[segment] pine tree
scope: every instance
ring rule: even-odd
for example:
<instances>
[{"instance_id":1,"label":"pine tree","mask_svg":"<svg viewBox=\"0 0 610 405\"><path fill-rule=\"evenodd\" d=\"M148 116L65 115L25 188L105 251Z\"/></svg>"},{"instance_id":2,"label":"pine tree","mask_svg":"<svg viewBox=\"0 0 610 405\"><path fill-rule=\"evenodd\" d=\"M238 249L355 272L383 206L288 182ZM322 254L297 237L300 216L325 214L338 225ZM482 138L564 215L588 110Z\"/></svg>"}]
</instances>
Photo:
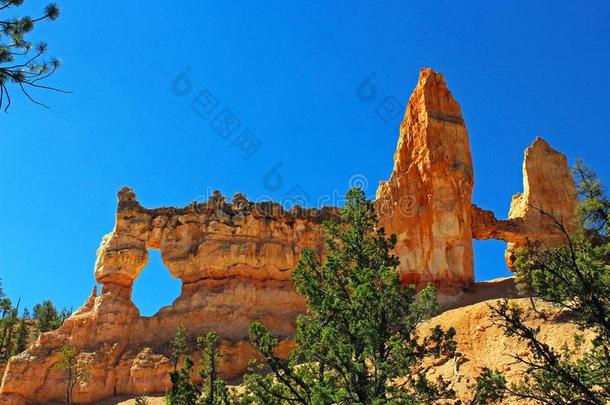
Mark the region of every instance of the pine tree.
<instances>
[{"instance_id":1,"label":"pine tree","mask_svg":"<svg viewBox=\"0 0 610 405\"><path fill-rule=\"evenodd\" d=\"M18 354L24 351L27 347L29 343L29 329L27 325L27 321L30 317L29 309L25 308L22 315L17 331L17 335L15 344L15 348L13 354Z\"/></svg>"},{"instance_id":2,"label":"pine tree","mask_svg":"<svg viewBox=\"0 0 610 405\"><path fill-rule=\"evenodd\" d=\"M178 364L180 360L186 353L187 346L186 331L184 325L180 325L177 330L176 334L170 345L171 355L170 353L170 358L172 362L174 371L176 371Z\"/></svg>"},{"instance_id":3,"label":"pine tree","mask_svg":"<svg viewBox=\"0 0 610 405\"><path fill-rule=\"evenodd\" d=\"M0 345L3 351L2 356L3 359L8 359L13 353L13 335L14 327L17 322L18 308L11 308L9 315L4 319L5 327L4 331Z\"/></svg>"},{"instance_id":4,"label":"pine tree","mask_svg":"<svg viewBox=\"0 0 610 405\"><path fill-rule=\"evenodd\" d=\"M15 85L31 102L45 106L33 98L28 91L32 89L41 89L62 91L55 88L44 85L40 82L52 75L60 66L60 61L55 58L44 60L48 47L44 41L35 45L26 38L40 21L54 21L59 15L59 7L53 3L46 6L40 16L36 18L28 16L14 16L14 10L23 4L25 0L0 0L0 108L4 107L7 112L12 102L8 85Z\"/></svg>"},{"instance_id":5,"label":"pine tree","mask_svg":"<svg viewBox=\"0 0 610 405\"><path fill-rule=\"evenodd\" d=\"M378 227L372 203L366 200L363 192L357 188L348 192L341 223L326 223L326 262L321 264L312 250L304 250L298 266L292 276L297 291L307 298L307 313L298 317L295 340L298 345L287 361L277 357L275 352L279 342L260 322L254 322L250 329L251 340L262 356L264 369L246 376L247 393L244 402L283 404L366 403L398 402L407 403L430 403L453 395L444 381L430 382L419 367L426 357L452 356L455 352L454 329L444 331L438 326L434 327L427 336L420 336L417 331L423 320L434 314L438 308L435 290L430 286L417 293L414 286L401 285L397 257L390 253L396 242L395 236L386 237L384 230ZM265 370L271 371L266 376L261 373Z\"/></svg>"},{"instance_id":6,"label":"pine tree","mask_svg":"<svg viewBox=\"0 0 610 405\"><path fill-rule=\"evenodd\" d=\"M59 360L54 367L65 372L66 388L66 401L68 405L73 404L73 392L76 385L82 382L89 380L91 374L89 366L87 363L79 359L79 353L73 346L67 345L62 347L59 356Z\"/></svg>"},{"instance_id":7,"label":"pine tree","mask_svg":"<svg viewBox=\"0 0 610 405\"><path fill-rule=\"evenodd\" d=\"M499 371L486 368L484 368L478 377L474 386L470 387L474 393L473 397L469 403L471 405L487 405L497 403L504 399L506 388L506 379Z\"/></svg>"},{"instance_id":8,"label":"pine tree","mask_svg":"<svg viewBox=\"0 0 610 405\"><path fill-rule=\"evenodd\" d=\"M555 350L539 338L539 329L528 326L524 309L505 300L492 307L492 321L503 329L506 336L514 336L527 344L531 355L514 354L513 357L527 369L523 380L505 388L511 395L537 403L568 404L605 404L610 402L610 203L599 180L593 172L579 163L575 172L582 204L580 210L584 231L576 234L568 234L560 221L541 209L541 214L552 220L565 237L565 246L548 249L536 244L518 252L515 271L528 281L530 290L539 298L550 303L569 315L569 319L583 329L589 330L595 336L583 354L575 350L588 346L581 335L576 335L574 345Z\"/></svg>"},{"instance_id":9,"label":"pine tree","mask_svg":"<svg viewBox=\"0 0 610 405\"><path fill-rule=\"evenodd\" d=\"M192 380L191 376L194 365L193 359L190 355L186 354L187 346L186 332L184 326L180 325L177 330L176 334L170 345L171 352L170 356L174 369L170 374L170 378L172 385L166 396L166 403L169 405L195 405L201 393L200 388ZM182 367L178 369L178 365L184 357L184 363Z\"/></svg>"},{"instance_id":10,"label":"pine tree","mask_svg":"<svg viewBox=\"0 0 610 405\"><path fill-rule=\"evenodd\" d=\"M4 296L2 296L0 300L0 309L2 312L2 319L3 319L9 314L11 309L12 309L12 303L10 299Z\"/></svg>"},{"instance_id":11,"label":"pine tree","mask_svg":"<svg viewBox=\"0 0 610 405\"><path fill-rule=\"evenodd\" d=\"M6 297L0 279L0 310L2 310L2 314L0 320L0 357L4 351L3 343L6 335L7 329L6 315L8 314L12 307L11 301Z\"/></svg>"},{"instance_id":12,"label":"pine tree","mask_svg":"<svg viewBox=\"0 0 610 405\"><path fill-rule=\"evenodd\" d=\"M217 364L221 355L220 354L218 341L219 337L215 332L209 332L205 338L199 337L198 344L201 354L201 366L199 371L199 375L202 381L202 394L198 401L198 405L219 405L231 403L229 392L225 382L218 377Z\"/></svg>"},{"instance_id":13,"label":"pine tree","mask_svg":"<svg viewBox=\"0 0 610 405\"><path fill-rule=\"evenodd\" d=\"M193 382L191 376L194 365L192 357L188 355L184 355L184 365L180 368L170 373L170 378L172 385L166 396L166 401L167 405L195 405L201 393L199 388L196 383Z\"/></svg>"},{"instance_id":14,"label":"pine tree","mask_svg":"<svg viewBox=\"0 0 610 405\"><path fill-rule=\"evenodd\" d=\"M224 380L218 377L217 364L220 356L217 333L209 332L205 338L199 337L197 343L201 356L201 362L199 370L200 383L193 380L194 361L190 355L185 354L187 347L184 327L180 326L177 331L176 335L171 345L172 349L172 360L175 366L174 370L170 375L172 386L166 396L167 405L225 405L233 403L235 399L231 396ZM184 363L181 368L177 368L177 363L184 357Z\"/></svg>"},{"instance_id":15,"label":"pine tree","mask_svg":"<svg viewBox=\"0 0 610 405\"><path fill-rule=\"evenodd\" d=\"M56 329L63 323L62 315L58 311L54 304L50 300L46 300L41 303L35 305L33 309L33 316L36 321L36 327L39 332L45 332Z\"/></svg>"}]
</instances>

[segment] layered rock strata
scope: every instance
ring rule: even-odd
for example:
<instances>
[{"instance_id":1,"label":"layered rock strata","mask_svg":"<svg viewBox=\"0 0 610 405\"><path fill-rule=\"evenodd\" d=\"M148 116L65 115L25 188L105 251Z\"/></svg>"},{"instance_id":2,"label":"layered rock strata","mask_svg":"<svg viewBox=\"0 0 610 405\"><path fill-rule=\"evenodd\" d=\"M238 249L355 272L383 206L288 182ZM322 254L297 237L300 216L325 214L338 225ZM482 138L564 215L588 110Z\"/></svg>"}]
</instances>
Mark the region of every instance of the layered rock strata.
<instances>
[{"instance_id":1,"label":"layered rock strata","mask_svg":"<svg viewBox=\"0 0 610 405\"><path fill-rule=\"evenodd\" d=\"M246 338L250 321L259 320L283 340L279 352L286 355L292 344L288 340L294 331L296 316L304 310L305 302L295 291L289 279L303 248L311 248L324 260L322 221L339 219L339 208L305 209L297 207L288 212L276 203L254 204L238 193L229 204L218 192L205 204L192 203L189 207L146 209L139 204L133 191L125 187L118 193L118 206L114 230L103 238L95 263L95 279L103 285L101 294L94 293L58 330L42 334L34 345L9 361L0 387L0 404L42 403L63 398L65 386L63 373L55 368L61 347L69 344L78 349L81 359L91 366L91 379L75 388L74 399L81 404L116 395L164 392L169 385L169 343L179 325L184 325L192 338L213 330L220 334L224 354L220 368L222 375L230 379L240 376L255 353ZM395 252L401 261L401 277L404 282L418 284L435 283L444 293L456 293L474 282L473 239L499 239L509 242L507 261L510 265L513 250L532 240L551 246L562 243L562 236L550 218L558 218L569 232L576 229L576 192L566 158L539 138L526 150L523 167L524 191L513 198L508 219L498 220L493 213L472 205L473 170L468 135L459 105L449 91L442 75L425 68L409 101L401 128L392 172L388 181L381 183L377 192L376 208L381 225L399 237ZM132 286L147 262L149 249L158 249L169 272L182 281L182 293L175 302L151 317L142 317L131 299Z\"/></svg>"},{"instance_id":2,"label":"layered rock strata","mask_svg":"<svg viewBox=\"0 0 610 405\"><path fill-rule=\"evenodd\" d=\"M409 101L404 119L401 125L397 148L394 158L394 167L389 180L381 183L377 191L377 206L381 223L389 234L397 234L396 254L401 258L400 269L405 282L418 284L432 282L446 287L459 286L473 282L473 248L471 230L471 213L473 180L473 169L468 135L459 104L455 100L447 87L443 76L425 68L420 75L419 81Z\"/></svg>"},{"instance_id":3,"label":"layered rock strata","mask_svg":"<svg viewBox=\"0 0 610 405\"><path fill-rule=\"evenodd\" d=\"M498 239L508 242L505 258L508 266L512 269L513 253L519 248L523 247L529 242L540 242L547 246L556 246L566 242L566 233L571 234L576 231L578 226L577 215L578 200L575 184L566 157L554 149L543 139L539 137L525 150L523 165L523 193L514 194L510 205L509 218L505 220L497 220L491 211L485 211L474 205L472 211L472 233L474 239Z\"/></svg>"}]
</instances>

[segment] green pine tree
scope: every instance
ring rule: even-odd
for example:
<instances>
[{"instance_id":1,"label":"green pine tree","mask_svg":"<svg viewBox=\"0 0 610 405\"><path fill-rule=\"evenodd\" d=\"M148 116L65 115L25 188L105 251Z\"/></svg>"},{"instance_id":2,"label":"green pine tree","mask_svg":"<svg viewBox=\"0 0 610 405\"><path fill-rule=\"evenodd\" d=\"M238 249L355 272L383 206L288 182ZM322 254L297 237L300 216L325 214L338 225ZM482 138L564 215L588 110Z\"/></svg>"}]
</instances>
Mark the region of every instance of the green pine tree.
<instances>
[{"instance_id":1,"label":"green pine tree","mask_svg":"<svg viewBox=\"0 0 610 405\"><path fill-rule=\"evenodd\" d=\"M218 343L219 337L215 332L209 332L205 338L198 338L198 344L201 354L201 366L199 371L199 375L202 381L202 394L198 401L198 405L222 405L231 403L230 395L225 382L218 377L217 364L221 356Z\"/></svg>"},{"instance_id":2,"label":"green pine tree","mask_svg":"<svg viewBox=\"0 0 610 405\"><path fill-rule=\"evenodd\" d=\"M199 337L197 343L201 356L201 362L199 370L200 383L194 381L193 376L194 362L191 356L186 353L187 346L184 327L180 326L171 345L172 351L171 356L175 366L174 370L170 375L172 386L166 396L167 405L225 405L234 403L234 398L229 391L224 380L218 377L217 366L220 355L217 333L209 332L205 338ZM177 368L177 364L184 358L184 363L181 368Z\"/></svg>"},{"instance_id":3,"label":"green pine tree","mask_svg":"<svg viewBox=\"0 0 610 405\"><path fill-rule=\"evenodd\" d=\"M378 227L372 203L366 200L363 192L357 188L348 191L346 204L342 211L342 223L325 223L327 257L322 264L311 250L304 250L299 264L292 276L297 291L307 297L307 312L298 318L295 340L298 345L288 360L279 359L275 352L279 342L260 322L252 323L250 330L251 340L262 356L265 369L246 377L247 393L243 401L270 404L382 403L391 402L427 404L453 395L444 381L429 381L419 367L426 357L452 356L455 352L454 329L444 331L438 326L431 329L428 335L420 336L417 331L422 322L438 310L435 288L429 286L417 294L415 287L401 284L398 270L399 260L391 253L396 241L395 236L386 237L383 229ZM265 376L263 370L270 370Z\"/></svg>"},{"instance_id":4,"label":"green pine tree","mask_svg":"<svg viewBox=\"0 0 610 405\"><path fill-rule=\"evenodd\" d=\"M177 330L176 334L170 345L171 352L170 357L174 369L170 374L170 378L172 385L166 396L166 401L167 405L195 405L201 393L200 388L192 380L192 372L194 365L192 357L186 353L187 349L187 344L186 331L184 326L180 325ZM178 369L178 365L183 358L185 363Z\"/></svg>"},{"instance_id":5,"label":"green pine tree","mask_svg":"<svg viewBox=\"0 0 610 405\"><path fill-rule=\"evenodd\" d=\"M30 93L31 89L40 89L62 91L43 84L42 81L52 75L60 66L60 61L54 57L49 60L44 60L48 47L44 41L35 45L26 38L40 21L54 21L59 15L59 7L54 3L47 5L39 17L21 16L15 14L15 9L24 4L24 0L0 0L0 108L4 107L5 111L9 110L12 100L8 85L13 85L19 90L31 101L40 105L44 105L34 99Z\"/></svg>"},{"instance_id":6,"label":"green pine tree","mask_svg":"<svg viewBox=\"0 0 610 405\"><path fill-rule=\"evenodd\" d=\"M14 354L18 354L24 351L27 347L29 343L29 334L30 332L28 327L27 322L30 316L29 310L26 308L23 312L22 317L19 322L19 325L16 333L17 335L15 343L15 347L13 353Z\"/></svg>"},{"instance_id":7,"label":"green pine tree","mask_svg":"<svg viewBox=\"0 0 610 405\"><path fill-rule=\"evenodd\" d=\"M2 336L2 340L0 343L0 349L2 352L2 359L8 359L13 353L13 338L14 328L17 323L18 317L18 308L11 308L7 317L3 319L4 326L4 330Z\"/></svg>"},{"instance_id":8,"label":"green pine tree","mask_svg":"<svg viewBox=\"0 0 610 405\"><path fill-rule=\"evenodd\" d=\"M170 359L172 362L174 371L176 371L178 364L180 360L186 353L187 348L187 344L186 331L184 325L180 325L177 330L176 334L170 345Z\"/></svg>"},{"instance_id":9,"label":"green pine tree","mask_svg":"<svg viewBox=\"0 0 610 405\"><path fill-rule=\"evenodd\" d=\"M196 383L192 381L192 372L194 365L192 357L188 355L184 355L184 365L180 368L170 373L170 378L172 385L166 396L166 401L167 405L196 405L201 393L200 388Z\"/></svg>"},{"instance_id":10,"label":"green pine tree","mask_svg":"<svg viewBox=\"0 0 610 405\"><path fill-rule=\"evenodd\" d=\"M59 354L59 361L53 366L57 369L65 372L66 390L66 399L67 405L71 405L73 402L73 392L76 385L89 380L91 373L89 364L79 358L79 353L75 347L67 345L62 347Z\"/></svg>"},{"instance_id":11,"label":"green pine tree","mask_svg":"<svg viewBox=\"0 0 610 405\"><path fill-rule=\"evenodd\" d=\"M599 180L593 172L578 163L575 172L581 200L580 214L583 221L583 231L573 235L568 234L560 221L549 214L541 210L565 235L565 246L548 249L536 244L518 252L515 267L517 275L528 283L528 287L535 296L561 309L571 321L594 334L594 338L583 354L575 351L588 346L581 335L576 336L573 345L554 350L539 337L539 330L528 326L524 309L505 300L492 307L492 322L504 329L506 336L514 336L527 344L531 355L513 354L516 361L524 364L527 370L522 381L504 388L513 396L536 403L547 404L610 404L610 201L606 196Z\"/></svg>"},{"instance_id":12,"label":"green pine tree","mask_svg":"<svg viewBox=\"0 0 610 405\"><path fill-rule=\"evenodd\" d=\"M46 300L41 303L35 305L33 309L33 316L36 321L36 327L39 332L45 332L56 329L62 324L66 317L67 312L64 308L60 313L50 300Z\"/></svg>"}]
</instances>

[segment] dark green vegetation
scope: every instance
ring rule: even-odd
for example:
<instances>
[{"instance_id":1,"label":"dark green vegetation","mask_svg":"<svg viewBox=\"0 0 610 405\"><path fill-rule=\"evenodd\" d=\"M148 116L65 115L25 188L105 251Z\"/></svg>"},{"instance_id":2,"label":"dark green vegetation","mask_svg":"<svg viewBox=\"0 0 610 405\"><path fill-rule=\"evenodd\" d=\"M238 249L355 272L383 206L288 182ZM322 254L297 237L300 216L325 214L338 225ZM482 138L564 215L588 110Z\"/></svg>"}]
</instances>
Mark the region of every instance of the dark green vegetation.
<instances>
[{"instance_id":1,"label":"dark green vegetation","mask_svg":"<svg viewBox=\"0 0 610 405\"><path fill-rule=\"evenodd\" d=\"M262 371L269 370L267 375L255 373L246 377L247 396L256 403L381 403L389 401L407 403L428 403L453 396L445 381L429 381L423 372L416 369L427 357L453 356L456 347L453 328L446 331L437 326L431 329L427 336L418 336L416 328L438 310L434 288L428 287L417 293L414 286L401 285L397 268L399 263L397 257L390 253L395 243L395 236L386 237L383 229L378 227L372 204L359 189L349 190L340 225L332 222L325 224L327 257L323 265L312 251L304 250L299 264L292 277L298 292L307 298L308 312L298 318L295 340L298 345L288 360L279 359L273 352L279 342L258 322L253 323L250 330L251 341L263 356Z\"/></svg>"},{"instance_id":2,"label":"dark green vegetation","mask_svg":"<svg viewBox=\"0 0 610 405\"><path fill-rule=\"evenodd\" d=\"M39 333L44 332L58 328L71 313L66 309L58 310L51 301L47 300L35 305L33 316L27 308L23 309L20 316L19 303L14 307L12 301L6 297L0 283L0 361L4 362L14 355L20 353L25 350L30 343L37 337Z\"/></svg>"},{"instance_id":3,"label":"dark green vegetation","mask_svg":"<svg viewBox=\"0 0 610 405\"><path fill-rule=\"evenodd\" d=\"M341 224L330 222L326 224L326 261L321 264L312 251L306 250L292 276L297 290L307 298L308 312L298 318L295 339L298 346L286 360L275 355L278 340L261 324L255 321L250 328L251 341L258 350L262 359L245 378L242 393L232 392L217 378L215 368L220 354L208 335L200 371L204 385L193 383L192 376L193 361L185 355L184 366L171 374L173 386L166 398L171 405L246 403L282 404L293 403L312 404L343 403L429 403L454 396L445 380L429 381L419 367L425 359L453 356L455 350L454 329L445 331L438 327L432 328L426 336L419 336L415 329L438 309L434 288L429 287L417 293L414 286L401 285L397 269L398 259L390 253L395 243L395 237L387 237L377 223L372 204L361 190L355 189L348 193ZM179 329L172 345L172 360L176 359L176 348L184 347L184 329Z\"/></svg>"},{"instance_id":4,"label":"dark green vegetation","mask_svg":"<svg viewBox=\"0 0 610 405\"><path fill-rule=\"evenodd\" d=\"M50 300L46 300L41 303L34 306L33 311L34 316L33 317L36 321L36 327L39 332L44 332L56 329L70 316L71 312L65 308L64 308L59 312Z\"/></svg>"},{"instance_id":5,"label":"dark green vegetation","mask_svg":"<svg viewBox=\"0 0 610 405\"><path fill-rule=\"evenodd\" d=\"M12 101L8 85L12 85L22 92L28 99L36 104L45 106L30 95L31 89L60 90L44 85L42 81L52 75L60 66L60 61L54 57L49 60L44 59L48 46L44 41L35 45L26 38L32 32L37 23L44 21L54 21L59 15L59 7L53 3L47 5L39 16L35 17L16 15L16 9L24 4L24 0L0 0L0 107L8 111Z\"/></svg>"},{"instance_id":6,"label":"dark green vegetation","mask_svg":"<svg viewBox=\"0 0 610 405\"><path fill-rule=\"evenodd\" d=\"M579 163L575 166L575 174L582 203L580 213L583 224L583 231L571 236L565 230L560 220L541 210L542 214L548 216L564 234L566 245L552 249L545 249L535 244L519 252L516 262L517 278L533 296L557 306L565 316L593 337L592 341L585 340L584 333L575 337L572 345L567 344L559 351L552 348L539 339L538 330L528 326L522 308L503 301L491 307L493 322L503 328L506 336L515 336L526 343L531 355L514 354L514 360L527 366L527 372L521 382L509 385L498 383L491 391L500 395L505 389L510 395L543 404L606 404L610 401L610 201L605 194L601 183L592 171Z\"/></svg>"},{"instance_id":7,"label":"dark green vegetation","mask_svg":"<svg viewBox=\"0 0 610 405\"><path fill-rule=\"evenodd\" d=\"M194 362L191 356L186 354L188 344L184 327L180 326L171 345L171 356L174 366L174 370L170 375L172 386L166 396L167 405L210 405L236 403L237 397L230 394L225 382L218 378L216 368L220 354L218 348L218 335L213 332L208 333L206 337L197 339L197 346L201 356L200 365L198 369L198 382L193 381L193 375ZM182 361L183 365L179 370L177 364Z\"/></svg>"}]
</instances>

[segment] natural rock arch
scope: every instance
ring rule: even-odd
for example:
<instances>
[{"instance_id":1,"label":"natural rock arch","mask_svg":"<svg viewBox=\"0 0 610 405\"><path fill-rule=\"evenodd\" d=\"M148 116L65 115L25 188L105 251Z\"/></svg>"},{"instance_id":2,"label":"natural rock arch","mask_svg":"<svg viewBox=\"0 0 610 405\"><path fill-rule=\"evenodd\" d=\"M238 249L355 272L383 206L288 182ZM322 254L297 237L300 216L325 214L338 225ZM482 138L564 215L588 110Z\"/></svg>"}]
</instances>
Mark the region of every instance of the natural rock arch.
<instances>
[{"instance_id":1,"label":"natural rock arch","mask_svg":"<svg viewBox=\"0 0 610 405\"><path fill-rule=\"evenodd\" d=\"M182 287L182 282L178 279L173 277L163 262L159 251L154 249L148 249L148 261L139 276L134 282L132 290L132 301L138 308L141 316L151 317L158 313L162 308L171 306L180 295Z\"/></svg>"},{"instance_id":2,"label":"natural rock arch","mask_svg":"<svg viewBox=\"0 0 610 405\"><path fill-rule=\"evenodd\" d=\"M100 296L96 292L56 331L42 334L32 347L9 361L0 390L0 403L21 405L27 402L43 402L63 397L62 375L52 367L62 346L70 343L94 362L91 382L78 387L74 397L77 402L89 402L118 394L136 394L162 392L169 386L167 346L179 324L184 324L192 337L215 329L221 336L224 355L220 371L228 378L239 377L255 352L247 341L247 327L252 320L261 320L275 335L285 338L279 351L285 354L291 346L288 339L294 331L296 315L305 309L303 298L296 293L290 281L290 271L295 267L302 247L312 248L322 257L322 220L338 219L338 208L304 209L296 207L286 212L279 204L250 202L242 195L236 195L230 204L217 192L206 204L194 203L184 208L167 207L148 209L140 206L132 189L124 188L118 194L118 205L114 230L102 239L95 265L95 279L103 285ZM533 207L542 208L562 220L568 230L575 230L577 199L574 183L565 157L539 138L526 150L523 167L524 191L513 198L508 219L498 220L493 214L472 204L473 171L468 135L459 105L448 90L442 75L423 68L402 122L392 173L388 181L380 183L376 202L381 224L399 237L396 252L401 261L401 278L406 282L419 284L434 283L446 294L457 293L474 282L472 239L500 239L509 243L506 256L509 266L514 249L533 239L552 246L563 242L562 236L548 219ZM133 283L145 266L150 248L160 250L163 261L171 273L183 282L181 295L172 306L164 308L152 317L141 317L131 299Z\"/></svg>"}]
</instances>

